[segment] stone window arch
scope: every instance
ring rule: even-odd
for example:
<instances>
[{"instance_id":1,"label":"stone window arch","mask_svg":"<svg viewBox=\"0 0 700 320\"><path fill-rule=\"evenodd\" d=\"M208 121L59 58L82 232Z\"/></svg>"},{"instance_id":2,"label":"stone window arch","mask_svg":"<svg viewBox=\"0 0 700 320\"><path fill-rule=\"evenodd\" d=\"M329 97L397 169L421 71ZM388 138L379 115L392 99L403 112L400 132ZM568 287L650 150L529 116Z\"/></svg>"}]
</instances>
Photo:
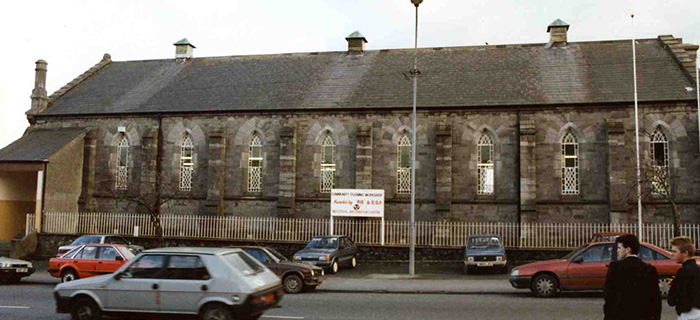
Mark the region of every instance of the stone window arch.
<instances>
[{"instance_id":1,"label":"stone window arch","mask_svg":"<svg viewBox=\"0 0 700 320\"><path fill-rule=\"evenodd\" d=\"M335 142L330 132L327 132L322 142L321 149L321 172L320 189L321 193L330 193L335 186L336 161L335 158Z\"/></svg>"},{"instance_id":2,"label":"stone window arch","mask_svg":"<svg viewBox=\"0 0 700 320\"><path fill-rule=\"evenodd\" d=\"M652 193L657 194L664 194L668 192L670 187L669 156L669 143L666 135L660 126L655 129L655 130L651 136L650 142L651 156L651 181Z\"/></svg>"},{"instance_id":3,"label":"stone window arch","mask_svg":"<svg viewBox=\"0 0 700 320\"><path fill-rule=\"evenodd\" d=\"M248 163L248 192L262 192L262 172L263 164L262 141L259 134L254 133L250 140L249 144Z\"/></svg>"},{"instance_id":4,"label":"stone window arch","mask_svg":"<svg viewBox=\"0 0 700 320\"><path fill-rule=\"evenodd\" d=\"M180 146L181 150L180 155L180 191L191 191L194 173L194 145L192 140L189 134L185 134L185 136Z\"/></svg>"},{"instance_id":5,"label":"stone window arch","mask_svg":"<svg viewBox=\"0 0 700 320\"><path fill-rule=\"evenodd\" d=\"M562 195L578 195L580 191L579 190L579 144L575 135L569 130L563 137L561 141L561 177Z\"/></svg>"},{"instance_id":6,"label":"stone window arch","mask_svg":"<svg viewBox=\"0 0 700 320\"><path fill-rule=\"evenodd\" d=\"M125 133L121 133L121 138L119 141L117 148L117 160L116 181L115 188L118 190L126 190L128 186L129 176L129 171L130 157L129 152L130 142Z\"/></svg>"},{"instance_id":7,"label":"stone window arch","mask_svg":"<svg viewBox=\"0 0 700 320\"><path fill-rule=\"evenodd\" d=\"M494 191L495 172L494 165L495 161L494 154L494 143L487 131L485 129L477 142L477 194L482 195L492 195Z\"/></svg>"},{"instance_id":8,"label":"stone window arch","mask_svg":"<svg viewBox=\"0 0 700 320\"><path fill-rule=\"evenodd\" d=\"M398 140L397 149L397 194L407 194L411 193L411 188L412 184L411 177L411 165L412 143L410 136L407 132L403 132Z\"/></svg>"}]
</instances>

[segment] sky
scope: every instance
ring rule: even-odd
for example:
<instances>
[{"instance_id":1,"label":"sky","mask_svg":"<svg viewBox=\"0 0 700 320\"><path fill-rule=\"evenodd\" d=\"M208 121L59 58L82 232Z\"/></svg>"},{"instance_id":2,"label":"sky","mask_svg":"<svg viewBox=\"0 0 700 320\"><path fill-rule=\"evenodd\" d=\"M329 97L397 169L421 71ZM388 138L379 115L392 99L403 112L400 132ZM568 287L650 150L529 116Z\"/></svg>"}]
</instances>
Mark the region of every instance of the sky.
<instances>
[{"instance_id":1,"label":"sky","mask_svg":"<svg viewBox=\"0 0 700 320\"><path fill-rule=\"evenodd\" d=\"M31 104L30 96L34 85L35 61L42 58L48 62L47 91L49 95L100 61L104 53L110 53L113 61L164 59L174 58L174 42L186 37L196 46L194 57L246 55L296 52L347 51L346 35L358 30L368 39L366 50L412 48L415 9L409 0L258 0L194 1L54 0L49 1L13 1L3 4L0 16L3 43L0 52L0 148L21 137L28 125L25 114ZM496 44L539 43L548 42L547 26L557 18L569 23L568 42L658 37L663 34L671 34L689 43L700 44L700 0L568 0L564 1L550 0L424 0L419 9L419 47L439 47Z\"/></svg>"}]
</instances>

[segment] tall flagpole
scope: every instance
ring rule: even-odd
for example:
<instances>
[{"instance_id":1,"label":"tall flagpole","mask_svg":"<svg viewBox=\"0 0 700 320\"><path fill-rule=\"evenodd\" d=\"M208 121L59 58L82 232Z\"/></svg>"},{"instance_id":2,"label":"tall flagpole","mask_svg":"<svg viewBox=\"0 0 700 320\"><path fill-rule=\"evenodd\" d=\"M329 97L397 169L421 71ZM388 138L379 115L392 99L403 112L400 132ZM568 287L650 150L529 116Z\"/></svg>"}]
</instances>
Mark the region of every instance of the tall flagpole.
<instances>
[{"instance_id":1,"label":"tall flagpole","mask_svg":"<svg viewBox=\"0 0 700 320\"><path fill-rule=\"evenodd\" d=\"M642 211L641 188L641 165L640 158L639 135L638 106L637 82L636 69L636 50L634 26L634 14L631 15L632 21L632 29L633 33L632 38L633 60L633 68L634 90L634 100L635 122L635 133L636 151L637 173L637 195L638 217L638 236L641 241L643 239L642 226Z\"/></svg>"},{"instance_id":2,"label":"tall flagpole","mask_svg":"<svg viewBox=\"0 0 700 320\"><path fill-rule=\"evenodd\" d=\"M413 78L413 98L412 121L412 138L411 142L412 147L411 156L411 196L410 213L409 236L409 276L415 276L415 245L416 241L415 236L415 195L416 191L415 186L415 171L416 167L415 162L417 139L416 141L417 93L417 81L419 72L417 68L417 43L418 21L418 8L423 0L411 0L411 2L415 7L414 53L413 70L411 71Z\"/></svg>"}]
</instances>

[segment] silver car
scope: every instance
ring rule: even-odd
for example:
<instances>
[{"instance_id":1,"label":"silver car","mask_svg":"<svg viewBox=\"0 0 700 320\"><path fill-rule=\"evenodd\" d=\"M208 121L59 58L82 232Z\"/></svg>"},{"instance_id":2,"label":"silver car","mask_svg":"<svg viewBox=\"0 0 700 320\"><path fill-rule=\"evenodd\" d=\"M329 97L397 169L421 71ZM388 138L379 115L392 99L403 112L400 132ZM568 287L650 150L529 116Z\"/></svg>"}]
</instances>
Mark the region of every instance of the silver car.
<instances>
[{"instance_id":1,"label":"silver car","mask_svg":"<svg viewBox=\"0 0 700 320\"><path fill-rule=\"evenodd\" d=\"M35 272L35 268L33 266L31 262L22 260L8 258L6 257L0 257L0 282L5 281L11 283L16 283L21 281L21 278L26 277L30 275Z\"/></svg>"},{"instance_id":2,"label":"silver car","mask_svg":"<svg viewBox=\"0 0 700 320\"><path fill-rule=\"evenodd\" d=\"M278 304L284 293L280 279L271 271L241 249L223 248L165 248L144 251L112 274L78 280L57 285L54 290L57 313L71 313L73 318L82 320L99 319L102 315L165 314L198 315L203 320L226 319L256 319L266 310Z\"/></svg>"}]
</instances>

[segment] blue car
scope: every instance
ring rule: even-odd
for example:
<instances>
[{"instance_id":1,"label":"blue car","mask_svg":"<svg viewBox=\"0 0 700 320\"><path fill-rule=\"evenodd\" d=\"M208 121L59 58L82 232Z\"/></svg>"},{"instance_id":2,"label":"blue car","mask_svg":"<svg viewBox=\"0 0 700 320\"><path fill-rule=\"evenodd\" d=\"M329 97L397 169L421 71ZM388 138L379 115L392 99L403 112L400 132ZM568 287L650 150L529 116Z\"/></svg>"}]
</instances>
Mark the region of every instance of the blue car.
<instances>
[{"instance_id":1,"label":"blue car","mask_svg":"<svg viewBox=\"0 0 700 320\"><path fill-rule=\"evenodd\" d=\"M468 238L465 250L464 265L464 269L466 273L470 273L476 270L487 269L496 269L505 274L508 270L506 253L499 235L485 234L487 235L472 235Z\"/></svg>"}]
</instances>

